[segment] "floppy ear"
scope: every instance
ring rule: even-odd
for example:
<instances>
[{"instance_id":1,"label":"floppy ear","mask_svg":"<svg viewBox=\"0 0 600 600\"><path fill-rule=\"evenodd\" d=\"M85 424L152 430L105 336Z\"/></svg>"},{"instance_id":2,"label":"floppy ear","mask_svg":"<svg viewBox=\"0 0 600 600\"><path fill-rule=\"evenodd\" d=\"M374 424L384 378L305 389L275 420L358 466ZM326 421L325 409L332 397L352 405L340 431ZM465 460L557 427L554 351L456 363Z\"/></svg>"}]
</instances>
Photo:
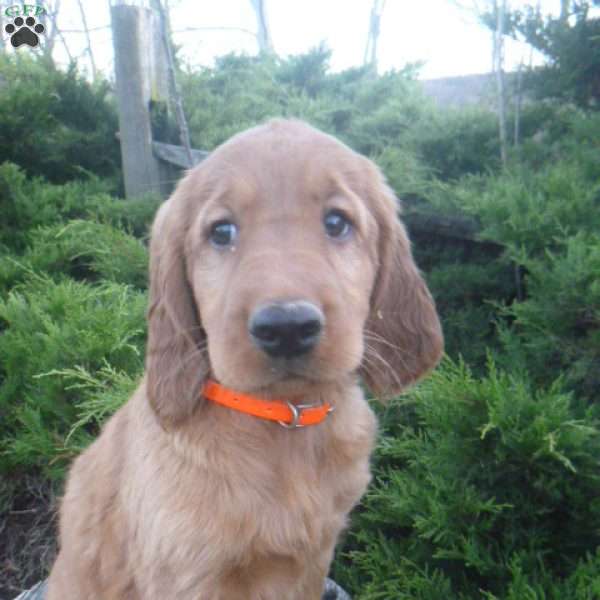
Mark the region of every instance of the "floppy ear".
<instances>
[{"instance_id":1,"label":"floppy ear","mask_svg":"<svg viewBox=\"0 0 600 600\"><path fill-rule=\"evenodd\" d=\"M186 261L184 251L184 240L189 222L188 211L181 186L170 199L162 205L156 216L152 229L150 248L150 292L148 318L148 339L146 357L147 392L150 403L165 428L178 424L192 414L199 404L201 387L209 371L208 355L204 343L205 337L186 272Z\"/></svg>"},{"instance_id":2,"label":"floppy ear","mask_svg":"<svg viewBox=\"0 0 600 600\"><path fill-rule=\"evenodd\" d=\"M371 310L365 326L366 358L362 368L362 375L372 392L381 397L393 396L418 379L437 364L443 351L443 335L433 299L414 262L407 233L397 214L400 204L377 170L369 190L371 205L378 223L378 258L379 268L371 298Z\"/></svg>"}]
</instances>

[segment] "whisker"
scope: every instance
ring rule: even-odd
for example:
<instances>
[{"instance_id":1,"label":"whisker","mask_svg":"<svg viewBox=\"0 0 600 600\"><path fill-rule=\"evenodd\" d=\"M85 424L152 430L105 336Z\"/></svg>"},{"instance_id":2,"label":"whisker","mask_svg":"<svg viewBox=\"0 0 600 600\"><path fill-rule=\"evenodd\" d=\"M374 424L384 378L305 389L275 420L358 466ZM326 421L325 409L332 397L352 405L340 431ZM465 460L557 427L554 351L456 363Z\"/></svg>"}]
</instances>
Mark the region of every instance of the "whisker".
<instances>
[{"instance_id":1,"label":"whisker","mask_svg":"<svg viewBox=\"0 0 600 600\"><path fill-rule=\"evenodd\" d=\"M403 387L404 384L394 368L390 364L378 351L369 344L365 344L365 352L363 356L363 362L377 372L382 374L384 373L389 377L391 376L394 382L399 387ZM406 363L402 361L404 365Z\"/></svg>"},{"instance_id":2,"label":"whisker","mask_svg":"<svg viewBox=\"0 0 600 600\"><path fill-rule=\"evenodd\" d=\"M400 352L407 353L406 349L403 348L398 345L392 343L381 335L375 332L368 329L365 329L363 333L366 338L380 343L393 349Z\"/></svg>"},{"instance_id":3,"label":"whisker","mask_svg":"<svg viewBox=\"0 0 600 600\"><path fill-rule=\"evenodd\" d=\"M399 353L410 358L418 358L417 354L412 352L408 349L391 343L380 335L376 333L369 330L365 330L364 335L365 339L368 340L380 343L393 349Z\"/></svg>"}]
</instances>

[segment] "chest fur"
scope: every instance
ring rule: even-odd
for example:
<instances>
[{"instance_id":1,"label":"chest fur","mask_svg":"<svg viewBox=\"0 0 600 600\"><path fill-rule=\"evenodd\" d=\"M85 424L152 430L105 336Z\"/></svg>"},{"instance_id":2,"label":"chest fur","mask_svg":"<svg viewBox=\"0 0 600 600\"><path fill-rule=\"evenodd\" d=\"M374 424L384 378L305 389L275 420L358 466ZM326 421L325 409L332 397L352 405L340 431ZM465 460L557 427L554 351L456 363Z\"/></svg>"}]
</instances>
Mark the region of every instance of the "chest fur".
<instances>
[{"instance_id":1,"label":"chest fur","mask_svg":"<svg viewBox=\"0 0 600 600\"><path fill-rule=\"evenodd\" d=\"M239 587L259 585L263 570L265 580L277 576L290 583L311 576L318 586L326 573L338 535L345 526L347 515L363 494L369 481L369 458L375 434L375 420L368 406L361 404L359 411L346 420L342 413L324 427L293 431L281 430L270 424L260 430L237 429L234 422L220 428L218 423L206 429L207 433L192 444L189 439L171 438L163 452L175 452L178 458L161 478L161 488L150 485L159 460L148 456L136 471L135 489L147 491L138 495L138 502L128 504L137 508L131 516L138 524L132 558L148 572L176 572L181 590L216 589L234 582Z\"/></svg>"}]
</instances>

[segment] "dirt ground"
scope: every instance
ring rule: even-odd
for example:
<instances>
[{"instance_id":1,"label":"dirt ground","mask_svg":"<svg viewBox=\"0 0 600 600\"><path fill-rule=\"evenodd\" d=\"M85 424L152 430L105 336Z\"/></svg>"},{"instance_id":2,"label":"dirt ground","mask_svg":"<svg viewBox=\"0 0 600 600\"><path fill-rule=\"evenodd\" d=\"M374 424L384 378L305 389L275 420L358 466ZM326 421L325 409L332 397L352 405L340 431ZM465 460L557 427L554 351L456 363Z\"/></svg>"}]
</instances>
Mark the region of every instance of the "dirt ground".
<instances>
[{"instance_id":1,"label":"dirt ground","mask_svg":"<svg viewBox=\"0 0 600 600\"><path fill-rule=\"evenodd\" d=\"M56 553L56 520L57 498L56 494L57 488L42 477L28 475L21 478L16 477L0 482L0 600L12 600L22 591L29 588L46 577Z\"/></svg>"}]
</instances>

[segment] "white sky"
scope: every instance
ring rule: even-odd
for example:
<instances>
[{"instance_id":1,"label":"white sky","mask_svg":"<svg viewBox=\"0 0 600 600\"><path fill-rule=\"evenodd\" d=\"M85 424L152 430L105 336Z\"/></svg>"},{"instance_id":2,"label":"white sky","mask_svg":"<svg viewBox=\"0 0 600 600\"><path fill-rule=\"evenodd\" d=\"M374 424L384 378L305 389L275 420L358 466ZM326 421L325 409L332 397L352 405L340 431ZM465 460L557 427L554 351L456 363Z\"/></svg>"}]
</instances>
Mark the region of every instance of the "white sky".
<instances>
[{"instance_id":1,"label":"white sky","mask_svg":"<svg viewBox=\"0 0 600 600\"><path fill-rule=\"evenodd\" d=\"M479 24L473 12L456 5L470 6L474 2L467 0L457 3L450 0L387 0L382 18L378 52L380 72L402 68L406 63L424 61L420 77L425 79L464 74L489 72L491 65L491 33ZM304 52L324 41L333 51L331 67L338 70L362 64L372 0L266 0L275 50L281 57ZM182 47L182 57L192 65L212 66L214 57L233 51L255 54L256 42L253 36L242 32L221 30L182 32L181 29L208 27L256 30L255 18L249 0L214 0L210 2L195 0L170 0L172 24L175 42ZM98 66L106 75L112 73L112 44L109 28L93 32L92 44ZM108 0L83 0L88 26L93 28L110 25ZM77 0L63 0L59 22L62 30L82 29ZM510 41L506 49L506 69L515 68L521 59L528 65L530 50ZM84 35L67 32L66 37L72 54L82 57L84 48ZM542 0L541 5L545 13L558 13L560 0ZM56 58L61 62L68 62L58 40ZM508 6L515 7L527 2L512 0ZM143 0L131 1L126 3L143 4ZM80 65L85 66L86 61L83 55Z\"/></svg>"}]
</instances>

